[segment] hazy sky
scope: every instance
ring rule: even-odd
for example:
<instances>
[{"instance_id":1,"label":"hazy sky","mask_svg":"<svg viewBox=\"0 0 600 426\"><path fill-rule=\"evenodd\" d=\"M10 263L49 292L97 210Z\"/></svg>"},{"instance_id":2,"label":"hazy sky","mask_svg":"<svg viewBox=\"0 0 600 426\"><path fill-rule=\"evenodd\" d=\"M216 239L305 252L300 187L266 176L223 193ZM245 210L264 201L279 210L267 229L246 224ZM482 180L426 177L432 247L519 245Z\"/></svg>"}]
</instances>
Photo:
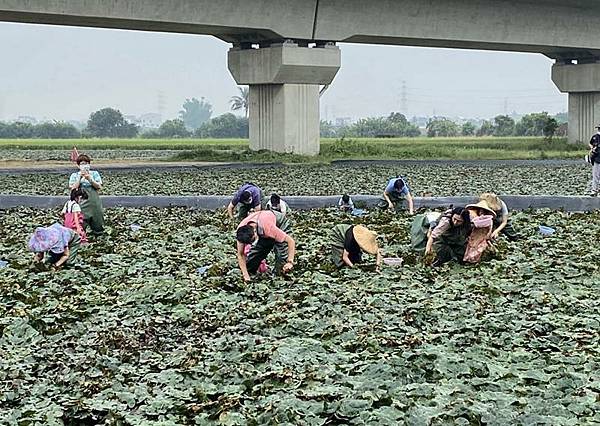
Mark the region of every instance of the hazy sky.
<instances>
[{"instance_id":1,"label":"hazy sky","mask_svg":"<svg viewBox=\"0 0 600 426\"><path fill-rule=\"evenodd\" d=\"M213 37L205 36L21 24L0 23L0 39L2 46L2 60L0 68L0 121L29 115L40 119L85 120L91 112L106 106L116 107L126 114L136 115L159 111L159 98L163 98L164 118L175 118L186 97L205 97L214 105L214 116L229 110L228 99L237 93L236 84L227 69L226 55L229 45ZM341 44L342 67L332 85L320 100L322 118L379 116L402 109L403 83L405 87L407 115L438 115L488 118L506 112L528 113L545 110L554 113L567 111L567 96L558 92L550 78L551 60L539 54L529 54L388 46Z\"/></svg>"}]
</instances>

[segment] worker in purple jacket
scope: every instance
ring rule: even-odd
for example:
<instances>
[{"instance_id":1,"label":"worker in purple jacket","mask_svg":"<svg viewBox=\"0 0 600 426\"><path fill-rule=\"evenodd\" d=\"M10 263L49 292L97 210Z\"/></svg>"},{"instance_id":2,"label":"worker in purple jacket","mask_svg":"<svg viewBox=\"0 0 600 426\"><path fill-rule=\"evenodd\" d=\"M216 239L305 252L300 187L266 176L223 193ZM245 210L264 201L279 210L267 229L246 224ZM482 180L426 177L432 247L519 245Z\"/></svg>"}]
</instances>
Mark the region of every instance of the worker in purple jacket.
<instances>
[{"instance_id":1,"label":"worker in purple jacket","mask_svg":"<svg viewBox=\"0 0 600 426\"><path fill-rule=\"evenodd\" d=\"M237 217L239 221L246 218L250 212L261 210L261 201L263 197L262 191L259 187L252 183L245 183L240 187L227 207L227 211L230 218L234 218L234 209L239 205Z\"/></svg>"}]
</instances>

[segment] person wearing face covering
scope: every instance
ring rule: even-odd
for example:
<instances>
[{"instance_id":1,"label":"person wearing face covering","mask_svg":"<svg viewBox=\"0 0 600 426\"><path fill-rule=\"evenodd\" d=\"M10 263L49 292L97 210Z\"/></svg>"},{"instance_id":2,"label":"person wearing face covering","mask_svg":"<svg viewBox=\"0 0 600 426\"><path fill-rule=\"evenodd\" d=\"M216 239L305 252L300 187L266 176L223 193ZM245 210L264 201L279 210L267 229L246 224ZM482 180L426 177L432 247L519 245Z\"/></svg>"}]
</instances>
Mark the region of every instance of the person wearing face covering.
<instances>
[{"instance_id":1,"label":"person wearing face covering","mask_svg":"<svg viewBox=\"0 0 600 426\"><path fill-rule=\"evenodd\" d=\"M248 182L241 186L234 195L227 207L228 216L233 219L236 206L238 209L237 220L243 220L252 212L261 211L262 191L257 185Z\"/></svg>"},{"instance_id":2,"label":"person wearing face covering","mask_svg":"<svg viewBox=\"0 0 600 426\"><path fill-rule=\"evenodd\" d=\"M82 189L87 196L81 204L81 209L84 219L84 225L90 227L93 234L102 234L104 230L103 208L99 194L103 184L102 179L98 171L90 169L91 160L89 156L82 154L77 157L76 162L80 170L71 174L69 181L69 186L71 190Z\"/></svg>"},{"instance_id":3,"label":"person wearing face covering","mask_svg":"<svg viewBox=\"0 0 600 426\"><path fill-rule=\"evenodd\" d=\"M589 143L590 152L589 159L592 165L592 180L591 193L590 195L594 196L598 196L600 189L600 125L596 126L597 132L592 137Z\"/></svg>"}]
</instances>

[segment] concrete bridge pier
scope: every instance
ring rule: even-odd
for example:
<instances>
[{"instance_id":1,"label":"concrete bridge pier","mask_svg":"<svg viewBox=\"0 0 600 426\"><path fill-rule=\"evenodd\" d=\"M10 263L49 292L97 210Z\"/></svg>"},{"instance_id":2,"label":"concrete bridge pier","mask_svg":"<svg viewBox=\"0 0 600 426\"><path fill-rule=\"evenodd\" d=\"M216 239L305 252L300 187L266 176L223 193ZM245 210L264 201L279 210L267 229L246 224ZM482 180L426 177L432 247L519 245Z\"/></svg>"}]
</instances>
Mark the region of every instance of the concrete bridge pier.
<instances>
[{"instance_id":1,"label":"concrete bridge pier","mask_svg":"<svg viewBox=\"0 0 600 426\"><path fill-rule=\"evenodd\" d=\"M569 94L568 103L568 142L573 143L588 143L592 134L596 131L595 126L600 125L600 57L589 63L573 64L569 61L561 63L557 62L552 68L552 80L561 92Z\"/></svg>"},{"instance_id":2,"label":"concrete bridge pier","mask_svg":"<svg viewBox=\"0 0 600 426\"><path fill-rule=\"evenodd\" d=\"M228 51L228 68L238 84L249 85L249 117L250 149L255 150L264 149L282 153L292 153L306 155L317 155L319 151L320 126L319 103L319 86L331 84L341 65L341 54L339 48L332 43L316 44L313 48L291 41L285 41L255 48L250 46L236 45Z\"/></svg>"}]
</instances>

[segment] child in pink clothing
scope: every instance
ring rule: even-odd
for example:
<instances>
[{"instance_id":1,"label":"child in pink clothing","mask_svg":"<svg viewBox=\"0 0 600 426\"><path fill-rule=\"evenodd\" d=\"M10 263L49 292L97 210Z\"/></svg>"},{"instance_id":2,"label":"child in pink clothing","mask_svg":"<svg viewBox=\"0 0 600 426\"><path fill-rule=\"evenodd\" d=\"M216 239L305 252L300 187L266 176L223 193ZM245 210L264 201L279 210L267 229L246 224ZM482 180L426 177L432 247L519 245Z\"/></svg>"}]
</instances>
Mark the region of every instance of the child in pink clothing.
<instances>
[{"instance_id":1,"label":"child in pink clothing","mask_svg":"<svg viewBox=\"0 0 600 426\"><path fill-rule=\"evenodd\" d=\"M267 260L262 260L258 268L258 272L261 273L265 273L268 271L268 267L266 261ZM244 248L244 255L247 257L250 250L252 246L251 244L246 244Z\"/></svg>"},{"instance_id":2,"label":"child in pink clothing","mask_svg":"<svg viewBox=\"0 0 600 426\"><path fill-rule=\"evenodd\" d=\"M77 232L81 239L81 244L87 244L88 242L86 233L83 225L84 217L79 203L82 198L87 200L87 194L80 188L71 190L70 200L66 202L61 212L64 218L64 226Z\"/></svg>"}]
</instances>

